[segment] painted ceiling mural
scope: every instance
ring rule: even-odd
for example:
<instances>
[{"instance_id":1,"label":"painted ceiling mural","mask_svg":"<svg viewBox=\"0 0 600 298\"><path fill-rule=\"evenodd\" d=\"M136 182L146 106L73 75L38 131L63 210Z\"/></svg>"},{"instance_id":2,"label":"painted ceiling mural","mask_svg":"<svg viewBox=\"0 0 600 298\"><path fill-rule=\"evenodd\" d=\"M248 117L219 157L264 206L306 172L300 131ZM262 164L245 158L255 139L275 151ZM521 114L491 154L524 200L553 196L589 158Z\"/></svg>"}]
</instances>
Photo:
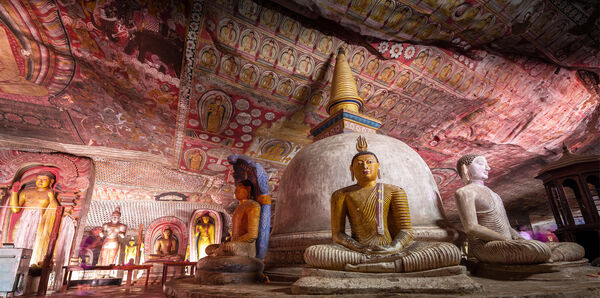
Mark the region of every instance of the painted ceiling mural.
<instances>
[{"instance_id":1,"label":"painted ceiling mural","mask_svg":"<svg viewBox=\"0 0 600 298\"><path fill-rule=\"evenodd\" d=\"M60 10L62 23L70 38L71 50L78 63L77 73L66 92L56 99L56 105L61 108L68 109L82 141L86 144L136 150L171 157L175 131L172 125L176 117L185 32L190 9L186 2L176 1L78 1L58 0L57 5Z\"/></svg>"},{"instance_id":2,"label":"painted ceiling mural","mask_svg":"<svg viewBox=\"0 0 600 298\"><path fill-rule=\"evenodd\" d=\"M492 167L492 187L511 202L531 196L531 208L545 205L542 185L531 178L546 163L558 157L562 143L588 152L598 145L599 123L600 22L592 1L537 0L533 1L503 0L438 1L434 0L378 1L355 0L307 1L198 0L182 1L125 0L121 1L33 1L1 0L0 57L4 66L0 80L0 122L2 133L67 143L141 151L169 159L171 169L221 187L211 189L211 196L231 196L229 188L231 169L226 160L229 154L244 153L262 162L275 190L284 168L300 149L313 141L308 131L325 118L335 53L344 46L368 115L384 122L379 132L400 139L419 152L432 169L447 209L454 210L452 192L461 185L454 169L455 161L467 152L485 153ZM150 198L160 191L139 192L136 182L100 185L95 191L100 200L119 196L117 189L127 189L121 196ZM529 179L520 187L514 187L514 179Z\"/></svg>"}]
</instances>

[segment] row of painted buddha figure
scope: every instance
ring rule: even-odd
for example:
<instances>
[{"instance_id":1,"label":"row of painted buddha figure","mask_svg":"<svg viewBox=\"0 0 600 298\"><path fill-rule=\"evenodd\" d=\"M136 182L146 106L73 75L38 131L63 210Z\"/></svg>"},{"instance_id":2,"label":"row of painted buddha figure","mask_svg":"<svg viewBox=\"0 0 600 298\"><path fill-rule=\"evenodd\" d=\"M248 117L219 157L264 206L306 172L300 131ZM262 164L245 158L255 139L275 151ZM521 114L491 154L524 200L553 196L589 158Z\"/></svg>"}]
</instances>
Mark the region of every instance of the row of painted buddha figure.
<instances>
[{"instance_id":1,"label":"row of painted buddha figure","mask_svg":"<svg viewBox=\"0 0 600 298\"><path fill-rule=\"evenodd\" d=\"M367 151L367 145L365 139L360 136L357 145L358 152L351 161L350 170L356 184L335 191L331 198L331 217L333 243L310 246L305 250L304 259L309 266L323 269L368 272L412 272L458 265L461 259L461 250L453 244L445 242L425 242L415 241L411 221L407 196L404 190L397 186L377 182L379 162L375 153ZM501 198L484 184L490 169L484 156L471 154L463 157L457 162L457 170L466 185L456 191L455 198L459 215L468 238L469 255L484 263L506 264L510 265L579 260L584 257L584 249L576 243L545 243L534 240L525 240L510 225ZM346 218L349 219L352 234L348 235L345 231Z\"/></svg>"}]
</instances>

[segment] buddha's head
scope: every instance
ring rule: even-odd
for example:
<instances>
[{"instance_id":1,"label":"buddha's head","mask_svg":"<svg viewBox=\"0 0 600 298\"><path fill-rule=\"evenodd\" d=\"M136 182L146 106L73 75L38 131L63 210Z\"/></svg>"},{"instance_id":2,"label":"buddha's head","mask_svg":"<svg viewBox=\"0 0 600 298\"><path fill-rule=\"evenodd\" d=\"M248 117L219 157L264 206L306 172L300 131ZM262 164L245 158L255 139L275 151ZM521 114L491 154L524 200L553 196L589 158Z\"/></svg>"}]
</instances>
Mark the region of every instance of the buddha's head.
<instances>
[{"instance_id":1,"label":"buddha's head","mask_svg":"<svg viewBox=\"0 0 600 298\"><path fill-rule=\"evenodd\" d=\"M488 177L488 171L491 169L488 164L485 156L477 154L467 154L460 158L457 164L457 170L461 178L466 185L474 181L485 181Z\"/></svg>"},{"instance_id":2,"label":"buddha's head","mask_svg":"<svg viewBox=\"0 0 600 298\"><path fill-rule=\"evenodd\" d=\"M164 228L162 232L163 238L168 239L170 239L172 235L173 232L172 231L170 228L171 227L167 227L165 228Z\"/></svg>"},{"instance_id":3,"label":"buddha's head","mask_svg":"<svg viewBox=\"0 0 600 298\"><path fill-rule=\"evenodd\" d=\"M236 185L235 193L235 198L240 201L242 201L250 199L252 194L253 187L252 183L248 180L243 180Z\"/></svg>"},{"instance_id":4,"label":"buddha's head","mask_svg":"<svg viewBox=\"0 0 600 298\"><path fill-rule=\"evenodd\" d=\"M203 215L201 218L201 219L204 224L208 224L210 221L210 216L206 215Z\"/></svg>"},{"instance_id":5,"label":"buddha's head","mask_svg":"<svg viewBox=\"0 0 600 298\"><path fill-rule=\"evenodd\" d=\"M131 240L127 243L129 243L129 246L134 246L135 245L135 241L133 240Z\"/></svg>"},{"instance_id":6,"label":"buddha's head","mask_svg":"<svg viewBox=\"0 0 600 298\"><path fill-rule=\"evenodd\" d=\"M379 162L377 156L373 153L366 150L368 149L366 141L364 137L359 136L356 147L358 152L353 158L350 166L350 170L353 181L356 177L356 179L359 183L366 182L374 181L377 179L379 172Z\"/></svg>"},{"instance_id":7,"label":"buddha's head","mask_svg":"<svg viewBox=\"0 0 600 298\"><path fill-rule=\"evenodd\" d=\"M119 223L119 222L121 215L120 208L121 207L117 206L111 215L111 219L110 217L112 223L115 224Z\"/></svg>"},{"instance_id":8,"label":"buddha's head","mask_svg":"<svg viewBox=\"0 0 600 298\"><path fill-rule=\"evenodd\" d=\"M49 189L54 183L56 179L55 175L53 173L46 171L37 174L36 179L36 187L39 189Z\"/></svg>"}]
</instances>

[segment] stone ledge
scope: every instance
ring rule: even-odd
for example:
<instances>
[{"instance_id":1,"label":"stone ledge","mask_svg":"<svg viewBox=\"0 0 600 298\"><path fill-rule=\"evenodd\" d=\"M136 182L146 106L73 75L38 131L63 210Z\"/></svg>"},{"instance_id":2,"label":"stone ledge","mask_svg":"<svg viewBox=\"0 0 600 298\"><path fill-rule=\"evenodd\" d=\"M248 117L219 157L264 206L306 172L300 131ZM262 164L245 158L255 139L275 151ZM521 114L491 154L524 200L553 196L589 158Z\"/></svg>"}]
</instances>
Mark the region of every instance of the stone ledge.
<instances>
[{"instance_id":1,"label":"stone ledge","mask_svg":"<svg viewBox=\"0 0 600 298\"><path fill-rule=\"evenodd\" d=\"M550 281L557 281L574 280L581 277L583 272L589 271L590 267L586 258L578 261L535 264L529 265L514 265L492 264L469 261L467 265L472 275L497 280L527 280Z\"/></svg>"},{"instance_id":2,"label":"stone ledge","mask_svg":"<svg viewBox=\"0 0 600 298\"><path fill-rule=\"evenodd\" d=\"M376 293L382 291L389 293L462 294L481 292L483 288L480 284L472 280L465 274L466 270L462 265L411 273L360 273L309 268L303 269L303 276L291 286L292 294L341 294Z\"/></svg>"},{"instance_id":3,"label":"stone ledge","mask_svg":"<svg viewBox=\"0 0 600 298\"><path fill-rule=\"evenodd\" d=\"M542 297L546 298L553 297L600 297L600 278L587 276L599 272L599 267L586 266L586 270L580 278L569 282L537 281L505 281L495 280L478 277L472 277L473 280L483 286L483 291L470 294L461 294L461 297L477 298L486 297ZM221 285L203 285L197 284L194 278L175 278L164 285L163 292L168 297L186 298L207 297L299 297L315 297L307 295L298 295L291 292L291 282L279 282L248 284L241 285L237 284ZM453 297L458 294L446 293L403 293L402 297L423 298L440 298ZM343 297L363 298L370 297L394 296L398 294L381 291L374 291L370 293L344 293Z\"/></svg>"},{"instance_id":4,"label":"stone ledge","mask_svg":"<svg viewBox=\"0 0 600 298\"><path fill-rule=\"evenodd\" d=\"M465 266L455 265L457 266L452 266L428 270L414 272L396 273L368 273L345 271L330 270L307 267L303 268L302 273L302 277L307 276L314 276L338 278L371 278L375 275L379 278L389 278L393 279L396 278L419 277L436 277L466 274L467 271Z\"/></svg>"}]
</instances>

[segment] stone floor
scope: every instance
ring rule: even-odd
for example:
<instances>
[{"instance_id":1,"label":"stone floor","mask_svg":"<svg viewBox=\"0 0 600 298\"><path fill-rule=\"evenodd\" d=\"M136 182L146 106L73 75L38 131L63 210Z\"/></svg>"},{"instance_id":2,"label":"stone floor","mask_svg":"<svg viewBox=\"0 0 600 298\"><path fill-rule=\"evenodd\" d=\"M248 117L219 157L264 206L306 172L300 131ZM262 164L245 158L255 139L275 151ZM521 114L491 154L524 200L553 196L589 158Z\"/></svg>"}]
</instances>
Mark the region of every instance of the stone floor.
<instances>
[{"instance_id":1,"label":"stone floor","mask_svg":"<svg viewBox=\"0 0 600 298\"><path fill-rule=\"evenodd\" d=\"M589 267L588 272L575 281L561 282L537 281L501 281L484 278L471 277L483 286L485 292L469 295L437 295L429 294L425 295L413 294L374 293L371 297L401 296L412 297L453 297L457 296L464 297L600 297L600 267ZM200 289L195 289L184 283L185 279L176 279L167 284L174 287L181 296L194 297L274 297L293 296L290 291L291 283L287 282L273 282L269 284L236 285L218 286L204 286ZM158 297L166 297L159 285L152 285L146 289L142 286L135 286L128 288L124 286L111 286L70 288L66 293L55 293L48 296L53 297L77 297L81 296L94 297L106 297L115 298L126 297L130 298L145 297L151 298ZM364 294L350 295L344 295L344 297L364 297L369 296Z\"/></svg>"}]
</instances>

